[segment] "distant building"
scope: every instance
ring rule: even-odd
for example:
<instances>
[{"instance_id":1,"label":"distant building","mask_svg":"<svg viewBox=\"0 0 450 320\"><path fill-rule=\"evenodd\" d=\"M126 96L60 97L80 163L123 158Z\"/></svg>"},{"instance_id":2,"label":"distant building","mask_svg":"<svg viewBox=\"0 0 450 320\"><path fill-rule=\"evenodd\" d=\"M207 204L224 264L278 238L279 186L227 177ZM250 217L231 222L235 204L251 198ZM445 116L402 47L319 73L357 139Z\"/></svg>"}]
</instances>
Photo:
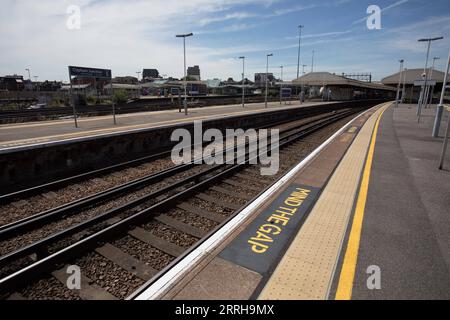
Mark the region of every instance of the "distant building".
<instances>
[{"instance_id":1,"label":"distant building","mask_svg":"<svg viewBox=\"0 0 450 320\"><path fill-rule=\"evenodd\" d=\"M143 71L142 76L144 81L150 81L154 79L159 78L159 73L157 69L143 69Z\"/></svg>"},{"instance_id":2,"label":"distant building","mask_svg":"<svg viewBox=\"0 0 450 320\"><path fill-rule=\"evenodd\" d=\"M419 100L421 88L421 86L415 86L413 82L424 79L423 74L424 68L412 68L410 69L406 69L402 73L401 87L400 88L402 92L404 86L405 90L403 95L401 91L400 97L407 102L411 103L415 103ZM434 69L431 76L431 68L427 68L426 73L431 77L432 83L436 82L436 86L432 86L433 98L430 94L430 100L431 98L435 99L434 103L439 99L443 84L445 73L441 71ZM382 79L381 82L385 85L395 88L397 88L399 82L400 76L399 71Z\"/></svg>"},{"instance_id":3,"label":"distant building","mask_svg":"<svg viewBox=\"0 0 450 320\"><path fill-rule=\"evenodd\" d=\"M192 78L196 80L196 81L200 81L201 77L200 76L200 69L198 65L193 66L195 67L188 67L187 72L187 76Z\"/></svg>"},{"instance_id":4,"label":"distant building","mask_svg":"<svg viewBox=\"0 0 450 320\"><path fill-rule=\"evenodd\" d=\"M264 84L266 81L267 78L269 82L271 82L275 81L275 79L273 75L273 73L255 73L255 84L260 85L260 84Z\"/></svg>"},{"instance_id":5,"label":"distant building","mask_svg":"<svg viewBox=\"0 0 450 320\"><path fill-rule=\"evenodd\" d=\"M138 82L139 82L137 78L132 76L126 76L122 77L116 77L112 79L112 82L118 84L138 84Z\"/></svg>"},{"instance_id":6,"label":"distant building","mask_svg":"<svg viewBox=\"0 0 450 320\"><path fill-rule=\"evenodd\" d=\"M46 80L45 82L40 83L39 88L40 91L44 91L48 92L61 90L60 89L63 83L56 81L50 81Z\"/></svg>"},{"instance_id":7,"label":"distant building","mask_svg":"<svg viewBox=\"0 0 450 320\"><path fill-rule=\"evenodd\" d=\"M24 89L24 81L23 76L15 75L6 75L8 76L0 77L0 90L16 91L20 91Z\"/></svg>"}]
</instances>

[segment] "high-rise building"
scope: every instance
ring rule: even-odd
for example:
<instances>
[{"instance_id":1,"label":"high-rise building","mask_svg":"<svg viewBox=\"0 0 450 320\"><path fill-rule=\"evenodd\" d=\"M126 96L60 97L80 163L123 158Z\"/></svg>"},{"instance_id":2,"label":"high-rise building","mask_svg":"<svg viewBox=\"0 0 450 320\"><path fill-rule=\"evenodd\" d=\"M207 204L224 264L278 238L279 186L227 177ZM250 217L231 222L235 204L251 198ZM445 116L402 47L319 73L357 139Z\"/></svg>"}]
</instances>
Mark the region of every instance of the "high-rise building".
<instances>
[{"instance_id":1,"label":"high-rise building","mask_svg":"<svg viewBox=\"0 0 450 320\"><path fill-rule=\"evenodd\" d=\"M198 81L200 81L201 77L200 76L200 69L198 65L193 66L195 67L188 67L187 72L187 76L193 78Z\"/></svg>"},{"instance_id":2,"label":"high-rise building","mask_svg":"<svg viewBox=\"0 0 450 320\"><path fill-rule=\"evenodd\" d=\"M157 69L143 69L142 76L144 80L149 80L154 79L159 77L159 73Z\"/></svg>"}]
</instances>

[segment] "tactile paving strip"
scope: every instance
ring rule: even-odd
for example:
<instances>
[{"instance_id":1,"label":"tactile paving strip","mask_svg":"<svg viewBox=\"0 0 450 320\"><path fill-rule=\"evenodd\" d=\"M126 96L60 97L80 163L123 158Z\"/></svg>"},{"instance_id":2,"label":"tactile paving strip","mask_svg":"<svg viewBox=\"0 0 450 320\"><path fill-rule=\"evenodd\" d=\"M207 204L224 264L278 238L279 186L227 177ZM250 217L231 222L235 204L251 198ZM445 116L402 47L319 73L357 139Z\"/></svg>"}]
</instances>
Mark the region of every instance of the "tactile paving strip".
<instances>
[{"instance_id":1,"label":"tactile paving strip","mask_svg":"<svg viewBox=\"0 0 450 320\"><path fill-rule=\"evenodd\" d=\"M386 104L375 112L368 120L360 131L325 188L321 196L315 205L306 221L277 267L274 273L261 293L258 299L327 299L335 268L353 206L359 183L362 170L376 120L379 114L391 104Z\"/></svg>"}]
</instances>

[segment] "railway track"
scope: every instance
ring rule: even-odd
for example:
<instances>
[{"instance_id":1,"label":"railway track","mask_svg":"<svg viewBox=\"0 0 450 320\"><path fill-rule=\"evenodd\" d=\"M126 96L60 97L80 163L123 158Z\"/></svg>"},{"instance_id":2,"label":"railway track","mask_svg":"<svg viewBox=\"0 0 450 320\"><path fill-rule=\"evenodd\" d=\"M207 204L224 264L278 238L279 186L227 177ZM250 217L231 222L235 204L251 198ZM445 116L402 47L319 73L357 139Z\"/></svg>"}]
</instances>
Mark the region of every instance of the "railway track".
<instances>
[{"instance_id":1,"label":"railway track","mask_svg":"<svg viewBox=\"0 0 450 320\"><path fill-rule=\"evenodd\" d=\"M76 299L106 299L125 298L189 248L205 239L217 226L229 218L255 196L324 140L342 121L358 111L354 109L341 111L312 119L299 121L285 125L280 134L280 174L270 177L261 177L257 171L260 166L248 164L248 155L245 164L227 164L210 166L187 164L161 170L147 176L46 211L0 226L1 255L0 260L0 292L5 298L12 294L12 298L23 297L32 299L47 298ZM81 290L68 290L64 285L67 275L65 271L68 264L80 266L83 276L83 286Z\"/></svg>"}]
</instances>

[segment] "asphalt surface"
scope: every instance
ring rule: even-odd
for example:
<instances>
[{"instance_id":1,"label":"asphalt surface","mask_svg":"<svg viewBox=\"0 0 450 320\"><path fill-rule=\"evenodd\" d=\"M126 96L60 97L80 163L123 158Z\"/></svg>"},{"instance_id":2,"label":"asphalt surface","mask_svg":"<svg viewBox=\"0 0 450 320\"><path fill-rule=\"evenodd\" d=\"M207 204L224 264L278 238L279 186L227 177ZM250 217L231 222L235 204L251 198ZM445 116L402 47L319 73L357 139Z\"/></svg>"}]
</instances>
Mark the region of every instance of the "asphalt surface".
<instances>
[{"instance_id":1,"label":"asphalt surface","mask_svg":"<svg viewBox=\"0 0 450 320\"><path fill-rule=\"evenodd\" d=\"M389 108L385 113L380 124L375 151L364 218L352 299L450 299L450 169L450 154L446 159L446 171L437 170L437 165L443 138L437 139L431 138L431 129L434 110L426 110L421 123L417 124L414 106L402 105L399 109ZM374 265L380 267L381 289L368 290L367 281L371 274L366 273L368 267Z\"/></svg>"}]
</instances>

